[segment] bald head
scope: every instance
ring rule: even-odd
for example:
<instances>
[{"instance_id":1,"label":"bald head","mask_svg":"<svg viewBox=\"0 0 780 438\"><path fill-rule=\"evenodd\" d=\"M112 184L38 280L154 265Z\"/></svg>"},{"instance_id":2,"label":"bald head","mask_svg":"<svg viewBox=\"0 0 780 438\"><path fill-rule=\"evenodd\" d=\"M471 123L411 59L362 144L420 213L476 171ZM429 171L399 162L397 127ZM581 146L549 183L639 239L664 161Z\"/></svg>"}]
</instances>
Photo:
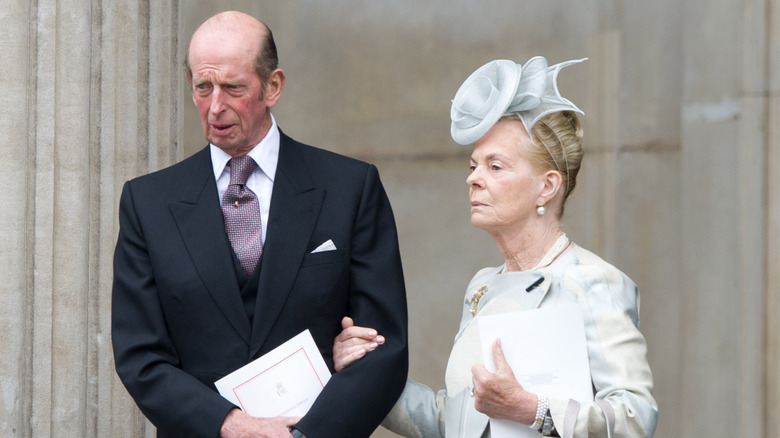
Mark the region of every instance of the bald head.
<instances>
[{"instance_id":1,"label":"bald head","mask_svg":"<svg viewBox=\"0 0 780 438\"><path fill-rule=\"evenodd\" d=\"M263 83L267 81L271 72L278 68L278 55L271 30L261 21L250 15L236 11L227 11L214 15L203 22L193 34L189 44L185 59L185 66L188 81L192 78L192 58L202 53L204 46L225 48L230 47L234 48L236 56L244 56L248 59L254 59L255 70Z\"/></svg>"},{"instance_id":2,"label":"bald head","mask_svg":"<svg viewBox=\"0 0 780 438\"><path fill-rule=\"evenodd\" d=\"M208 19L194 33L190 41L187 59L187 77L195 104L198 109L205 138L212 144L233 156L245 154L262 140L272 125L271 110L279 100L285 81L284 72L276 67L276 51L270 31L262 22L248 15L237 12L224 12Z\"/></svg>"},{"instance_id":3,"label":"bald head","mask_svg":"<svg viewBox=\"0 0 780 438\"><path fill-rule=\"evenodd\" d=\"M213 27L231 28L242 27L249 27L264 28L264 24L261 21L250 15L239 11L225 11L210 17L203 22L196 31Z\"/></svg>"}]
</instances>

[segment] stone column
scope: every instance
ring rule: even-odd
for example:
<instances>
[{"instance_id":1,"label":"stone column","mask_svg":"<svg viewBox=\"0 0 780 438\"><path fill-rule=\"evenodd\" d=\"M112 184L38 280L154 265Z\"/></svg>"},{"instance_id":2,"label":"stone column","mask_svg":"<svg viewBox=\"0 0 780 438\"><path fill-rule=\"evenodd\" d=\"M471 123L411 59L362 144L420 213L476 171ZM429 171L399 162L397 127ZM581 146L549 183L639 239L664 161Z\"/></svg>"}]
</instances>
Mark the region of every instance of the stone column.
<instances>
[{"instance_id":1,"label":"stone column","mask_svg":"<svg viewBox=\"0 0 780 438\"><path fill-rule=\"evenodd\" d=\"M110 312L113 248L117 233L117 200L124 180L169 164L180 157L181 49L178 2L153 2L133 0L106 3L75 0L14 1L4 3L0 21L7 34L0 43L1 116L8 134L2 147L3 170L0 174L0 279L0 331L3 335L3 353L0 358L0 435L16 437L74 436L83 437L135 437L153 433L114 374L110 336Z\"/></svg>"},{"instance_id":2,"label":"stone column","mask_svg":"<svg viewBox=\"0 0 780 438\"><path fill-rule=\"evenodd\" d=\"M750 1L719 5L718 14L701 14L710 3L695 0L682 6L686 24L683 33L684 60L682 162L682 237L682 323L681 384L679 390L682 407L676 431L678 436L769 436L765 429L766 359L764 304L768 295L766 287L767 262L767 185L769 177L766 161L769 145L766 126L769 108L767 51L770 32L766 18L768 2Z\"/></svg>"},{"instance_id":3,"label":"stone column","mask_svg":"<svg viewBox=\"0 0 780 438\"><path fill-rule=\"evenodd\" d=\"M31 357L29 353L31 317L33 251L27 249L32 242L28 237L34 227L29 222L30 203L34 198L29 189L32 178L28 177L34 157L28 151L35 135L34 123L30 120L34 113L27 104L30 96L34 96L35 75L28 73L34 61L34 51L27 49L32 40L27 25L29 9L26 2L20 0L4 6L4 12L0 17L0 24L8 30L0 42L0 87L10 92L0 93L0 110L5 127L15 127L0 145L0 154L4 168L0 175L0 274L3 280L0 284L0 329L3 353L0 359L0 436L22 436L23 424L29 424L31 407L26 395L30 392L31 382L28 372L31 366ZM24 436L30 436L29 429Z\"/></svg>"},{"instance_id":4,"label":"stone column","mask_svg":"<svg viewBox=\"0 0 780 438\"><path fill-rule=\"evenodd\" d=\"M765 320L767 357L765 362L766 370L766 410L760 413L765 419L765 436L780 437L780 317L780 242L780 36L780 0L767 1L768 33L766 40L769 46L767 51L768 65L768 91L767 96L769 112L767 119L767 139L766 170L768 176L766 185L767 213L766 266L767 272L766 279L767 304L760 317Z\"/></svg>"},{"instance_id":5,"label":"stone column","mask_svg":"<svg viewBox=\"0 0 780 438\"><path fill-rule=\"evenodd\" d=\"M765 428L776 415L763 416L768 392L766 342L765 329L773 318L770 314L764 319L765 304L773 290L767 288L766 274L773 266L767 263L768 212L767 196L772 169L766 165L771 142L767 121L770 113L769 76L769 61L767 57L772 31L766 19L770 2L753 0L743 1L742 18L741 57L734 59L741 68L741 93L739 101L740 116L736 142L733 147L738 153L735 171L737 177L739 205L735 206L737 211L739 245L735 254L738 270L736 295L741 305L733 311L741 324L736 334L737 346L737 379L739 384L738 422L732 426L733 434L743 436L778 436L776 429Z\"/></svg>"}]
</instances>

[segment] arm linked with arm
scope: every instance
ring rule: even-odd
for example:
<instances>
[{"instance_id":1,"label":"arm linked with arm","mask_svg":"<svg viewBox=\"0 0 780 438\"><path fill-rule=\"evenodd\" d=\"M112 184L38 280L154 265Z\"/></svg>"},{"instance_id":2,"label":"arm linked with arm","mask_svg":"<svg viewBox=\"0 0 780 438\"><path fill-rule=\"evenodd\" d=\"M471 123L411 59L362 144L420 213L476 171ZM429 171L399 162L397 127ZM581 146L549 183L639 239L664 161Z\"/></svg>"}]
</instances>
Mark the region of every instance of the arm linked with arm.
<instances>
[{"instance_id":1,"label":"arm linked with arm","mask_svg":"<svg viewBox=\"0 0 780 438\"><path fill-rule=\"evenodd\" d=\"M357 325L374 328L385 337L385 344L352 365L333 375L312 408L296 427L310 438L322 436L369 436L390 410L403 389L408 370L407 319L406 297L395 223L388 198L381 184L375 166L368 166L352 233L349 301L347 314L352 317Z\"/></svg>"}]
</instances>

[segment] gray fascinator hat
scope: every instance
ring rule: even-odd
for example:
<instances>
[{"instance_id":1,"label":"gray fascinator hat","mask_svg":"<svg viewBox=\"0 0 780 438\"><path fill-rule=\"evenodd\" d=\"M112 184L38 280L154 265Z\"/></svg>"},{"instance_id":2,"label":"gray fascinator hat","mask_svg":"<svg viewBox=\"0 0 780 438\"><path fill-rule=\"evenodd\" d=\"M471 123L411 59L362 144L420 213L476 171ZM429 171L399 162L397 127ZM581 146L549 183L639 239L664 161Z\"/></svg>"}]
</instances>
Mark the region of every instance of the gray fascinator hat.
<instances>
[{"instance_id":1,"label":"gray fascinator hat","mask_svg":"<svg viewBox=\"0 0 780 438\"><path fill-rule=\"evenodd\" d=\"M532 127L542 117L552 112L570 110L581 114L585 114L571 102L560 95L557 85L557 75L562 68L584 61L588 58L563 62L549 67L545 58L537 55L521 65L509 60L494 60L482 66L469 76L460 87L452 101L451 112L451 134L454 141L462 145L472 144L489 131L502 116L514 114L520 118L530 136Z\"/></svg>"}]
</instances>

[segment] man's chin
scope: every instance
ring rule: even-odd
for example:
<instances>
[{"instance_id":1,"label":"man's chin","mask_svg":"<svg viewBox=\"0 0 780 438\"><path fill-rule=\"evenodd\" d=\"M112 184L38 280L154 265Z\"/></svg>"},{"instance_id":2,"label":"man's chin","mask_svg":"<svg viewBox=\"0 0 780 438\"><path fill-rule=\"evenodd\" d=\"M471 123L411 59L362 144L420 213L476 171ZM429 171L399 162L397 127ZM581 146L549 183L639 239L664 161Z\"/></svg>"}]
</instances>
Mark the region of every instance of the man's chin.
<instances>
[{"instance_id":1,"label":"man's chin","mask_svg":"<svg viewBox=\"0 0 780 438\"><path fill-rule=\"evenodd\" d=\"M227 134L219 134L212 129L208 132L207 139L210 143L222 149L229 149L237 147L237 143L233 137Z\"/></svg>"},{"instance_id":2,"label":"man's chin","mask_svg":"<svg viewBox=\"0 0 780 438\"><path fill-rule=\"evenodd\" d=\"M211 144L217 147L226 153L232 156L238 156L243 155L247 153L251 150L253 146L248 146L244 144L236 144L235 142L227 141L224 138L214 138L208 139Z\"/></svg>"}]
</instances>

